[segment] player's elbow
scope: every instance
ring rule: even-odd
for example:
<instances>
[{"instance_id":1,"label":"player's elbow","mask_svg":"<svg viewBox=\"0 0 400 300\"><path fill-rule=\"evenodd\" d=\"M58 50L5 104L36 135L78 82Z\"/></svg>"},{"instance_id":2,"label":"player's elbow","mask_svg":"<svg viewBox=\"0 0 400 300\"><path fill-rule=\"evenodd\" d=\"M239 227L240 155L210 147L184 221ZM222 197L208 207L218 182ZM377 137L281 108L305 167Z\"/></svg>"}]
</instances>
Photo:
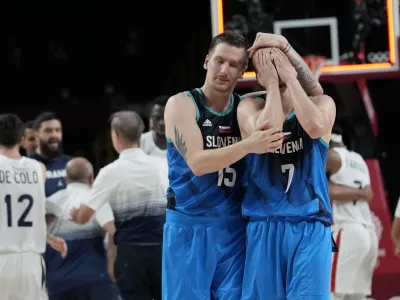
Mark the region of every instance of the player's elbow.
<instances>
[{"instance_id":1,"label":"player's elbow","mask_svg":"<svg viewBox=\"0 0 400 300\"><path fill-rule=\"evenodd\" d=\"M194 175L197 176L201 176L207 174L206 170L202 166L200 162L196 161L189 162L189 159L187 162L189 167Z\"/></svg>"},{"instance_id":2,"label":"player's elbow","mask_svg":"<svg viewBox=\"0 0 400 300\"><path fill-rule=\"evenodd\" d=\"M308 94L313 97L316 96L323 95L324 93L324 91L321 85L318 83L315 87L310 90Z\"/></svg>"},{"instance_id":3,"label":"player's elbow","mask_svg":"<svg viewBox=\"0 0 400 300\"><path fill-rule=\"evenodd\" d=\"M202 176L208 173L200 169L192 169L193 174L196 176Z\"/></svg>"},{"instance_id":4,"label":"player's elbow","mask_svg":"<svg viewBox=\"0 0 400 300\"><path fill-rule=\"evenodd\" d=\"M319 123L321 122L311 121L306 128L307 128L306 131L309 136L313 139L317 139L329 133L329 130L327 130L325 124Z\"/></svg>"},{"instance_id":5,"label":"player's elbow","mask_svg":"<svg viewBox=\"0 0 400 300\"><path fill-rule=\"evenodd\" d=\"M200 155L192 155L187 157L186 162L189 167L194 175L196 176L200 176L204 175L208 173L206 169L206 165L199 156Z\"/></svg>"},{"instance_id":6,"label":"player's elbow","mask_svg":"<svg viewBox=\"0 0 400 300\"><path fill-rule=\"evenodd\" d=\"M312 140L313 139L317 139L323 136L323 134L317 129L310 129L308 132L308 133Z\"/></svg>"}]
</instances>

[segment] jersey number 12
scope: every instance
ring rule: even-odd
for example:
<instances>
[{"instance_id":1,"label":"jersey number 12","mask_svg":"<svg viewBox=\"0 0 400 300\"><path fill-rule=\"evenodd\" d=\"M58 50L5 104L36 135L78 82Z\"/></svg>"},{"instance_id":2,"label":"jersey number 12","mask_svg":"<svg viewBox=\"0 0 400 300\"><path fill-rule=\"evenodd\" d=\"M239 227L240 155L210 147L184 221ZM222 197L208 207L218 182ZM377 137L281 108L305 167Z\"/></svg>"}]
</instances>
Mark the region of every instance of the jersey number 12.
<instances>
[{"instance_id":1,"label":"jersey number 12","mask_svg":"<svg viewBox=\"0 0 400 300\"><path fill-rule=\"evenodd\" d=\"M236 170L234 169L229 166L226 168L218 171L218 181L217 186L222 186L222 184L223 184L228 187L233 187L235 186L236 178Z\"/></svg>"},{"instance_id":2,"label":"jersey number 12","mask_svg":"<svg viewBox=\"0 0 400 300\"><path fill-rule=\"evenodd\" d=\"M18 198L17 202L20 203L28 201L28 204L23 212L19 218L17 222L17 226L20 227L32 227L33 223L30 221L26 221L26 218L32 208L33 204L34 201L32 196L27 194L23 194ZM6 204L7 212L7 223L8 227L12 227L13 225L13 219L12 208L13 206L12 199L11 195L7 194L4 200Z\"/></svg>"}]
</instances>

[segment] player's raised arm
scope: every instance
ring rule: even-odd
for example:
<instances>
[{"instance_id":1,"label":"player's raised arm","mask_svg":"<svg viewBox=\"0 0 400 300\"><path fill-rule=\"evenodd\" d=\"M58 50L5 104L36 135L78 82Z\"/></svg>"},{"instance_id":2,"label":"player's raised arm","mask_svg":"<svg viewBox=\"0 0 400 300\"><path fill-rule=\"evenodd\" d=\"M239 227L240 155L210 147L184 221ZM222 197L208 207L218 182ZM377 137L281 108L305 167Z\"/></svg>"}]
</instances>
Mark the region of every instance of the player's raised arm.
<instances>
[{"instance_id":1,"label":"player's raised arm","mask_svg":"<svg viewBox=\"0 0 400 300\"><path fill-rule=\"evenodd\" d=\"M312 139L323 138L329 143L330 134L336 117L336 109L334 101L329 96L325 95L316 96L310 99L304 90L297 78L297 73L284 54L280 50L276 50L274 56L274 61L279 75L281 79L285 84L290 94L290 96L296 116L302 127Z\"/></svg>"},{"instance_id":2,"label":"player's raised arm","mask_svg":"<svg viewBox=\"0 0 400 300\"><path fill-rule=\"evenodd\" d=\"M301 85L308 95L312 96L323 95L323 90L320 84L311 71L307 64L303 59L288 42L286 38L281 35L271 34L258 32L252 47L248 49L252 58L257 49L268 47L274 47L278 48L286 55L290 62L294 67L297 72L298 76L297 77Z\"/></svg>"},{"instance_id":3,"label":"player's raised arm","mask_svg":"<svg viewBox=\"0 0 400 300\"><path fill-rule=\"evenodd\" d=\"M250 97L248 95L244 95L243 98L238 106L237 113L238 123L241 131L242 139L248 138L252 133L257 126L257 123L260 118L261 113L265 106L265 102L258 98ZM267 124L269 126L269 120L266 120Z\"/></svg>"},{"instance_id":4,"label":"player's raised arm","mask_svg":"<svg viewBox=\"0 0 400 300\"><path fill-rule=\"evenodd\" d=\"M185 160L192 171L197 177L205 174L214 172L223 169L239 160L249 153L264 153L270 151L271 143L282 138L282 134L280 133L280 129L271 129L263 131L267 126L267 124L262 124L255 129L249 138L235 144L216 149L204 150L203 139L199 128L196 122L196 110L194 105L190 98L184 93L180 93L170 98L166 106L164 115L167 137L170 138L174 145Z\"/></svg>"},{"instance_id":5,"label":"player's raised arm","mask_svg":"<svg viewBox=\"0 0 400 300\"><path fill-rule=\"evenodd\" d=\"M270 119L270 127L282 128L285 117L283 111L281 98L279 86L279 79L278 74L274 65L273 64L273 57L269 49L259 49L253 57L253 64L257 72L257 80L262 86L266 88L267 92L267 99L266 103L259 116L257 120L256 125L258 125Z\"/></svg>"},{"instance_id":6,"label":"player's raised arm","mask_svg":"<svg viewBox=\"0 0 400 300\"><path fill-rule=\"evenodd\" d=\"M267 128L271 127L269 120L261 121L266 119L264 115L266 105L262 99L256 98L254 97L256 93L251 93L243 96L243 98L238 107L237 112L238 123L240 128L242 139L246 139L250 136L260 123L265 124ZM270 143L270 151L273 152L281 146L283 139L279 139L274 141Z\"/></svg>"}]
</instances>

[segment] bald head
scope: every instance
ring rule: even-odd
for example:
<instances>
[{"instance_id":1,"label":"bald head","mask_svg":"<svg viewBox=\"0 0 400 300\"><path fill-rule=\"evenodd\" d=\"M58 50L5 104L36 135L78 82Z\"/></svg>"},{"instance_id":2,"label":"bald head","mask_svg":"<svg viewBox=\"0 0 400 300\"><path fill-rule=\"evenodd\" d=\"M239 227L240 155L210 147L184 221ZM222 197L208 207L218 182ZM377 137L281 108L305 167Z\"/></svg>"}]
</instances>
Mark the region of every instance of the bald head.
<instances>
[{"instance_id":1,"label":"bald head","mask_svg":"<svg viewBox=\"0 0 400 300\"><path fill-rule=\"evenodd\" d=\"M74 182L87 184L91 184L93 180L93 167L91 163L86 159L81 157L76 157L69 161L66 166L66 178L69 184L70 183L74 183Z\"/></svg>"},{"instance_id":2,"label":"bald head","mask_svg":"<svg viewBox=\"0 0 400 300\"><path fill-rule=\"evenodd\" d=\"M133 143L138 142L144 130L144 123L140 116L136 112L132 111L121 111L114 113L111 117L111 128L129 143Z\"/></svg>"}]
</instances>

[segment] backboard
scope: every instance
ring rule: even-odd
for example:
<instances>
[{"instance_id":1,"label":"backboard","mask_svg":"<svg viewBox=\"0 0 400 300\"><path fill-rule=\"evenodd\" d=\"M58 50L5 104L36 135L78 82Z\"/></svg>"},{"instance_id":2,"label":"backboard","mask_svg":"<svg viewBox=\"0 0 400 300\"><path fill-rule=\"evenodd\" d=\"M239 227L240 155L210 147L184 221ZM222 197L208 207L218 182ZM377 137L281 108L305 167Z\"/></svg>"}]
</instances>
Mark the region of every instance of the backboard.
<instances>
[{"instance_id":1,"label":"backboard","mask_svg":"<svg viewBox=\"0 0 400 300\"><path fill-rule=\"evenodd\" d=\"M307 0L303 1L295 0L210 0L211 8L212 32L213 36L228 30L236 31L245 36L251 45L257 32L269 32L284 35L301 56L312 55L324 56L328 59L321 73L321 81L328 79L335 81L334 77L377 78L399 75L398 51L399 25L399 0L343 0L327 1ZM251 81L255 80L255 75L250 68L245 74L243 81Z\"/></svg>"}]
</instances>

